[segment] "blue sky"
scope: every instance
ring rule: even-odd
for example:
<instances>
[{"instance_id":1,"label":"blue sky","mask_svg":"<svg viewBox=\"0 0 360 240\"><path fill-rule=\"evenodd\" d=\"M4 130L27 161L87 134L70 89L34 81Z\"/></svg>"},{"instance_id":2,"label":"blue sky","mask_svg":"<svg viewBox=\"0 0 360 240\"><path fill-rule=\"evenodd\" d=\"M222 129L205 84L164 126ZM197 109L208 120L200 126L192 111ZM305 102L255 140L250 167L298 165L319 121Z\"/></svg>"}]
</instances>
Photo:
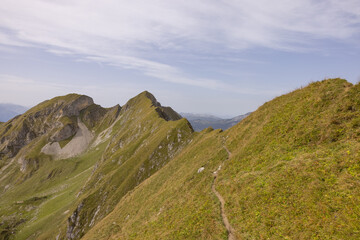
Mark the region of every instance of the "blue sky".
<instances>
[{"instance_id":1,"label":"blue sky","mask_svg":"<svg viewBox=\"0 0 360 240\"><path fill-rule=\"evenodd\" d=\"M55 96L75 92L92 96L97 103L107 107L117 104L123 105L130 98L144 90L152 92L162 104L171 106L179 112L210 113L222 116L234 116L251 111L275 97L324 78L341 77L353 83L360 81L360 0L271 0L200 0L196 1L142 0L106 0L102 1L88 0L58 0L54 1L38 0L2 0L0 6L0 102L10 102L30 106Z\"/></svg>"}]
</instances>

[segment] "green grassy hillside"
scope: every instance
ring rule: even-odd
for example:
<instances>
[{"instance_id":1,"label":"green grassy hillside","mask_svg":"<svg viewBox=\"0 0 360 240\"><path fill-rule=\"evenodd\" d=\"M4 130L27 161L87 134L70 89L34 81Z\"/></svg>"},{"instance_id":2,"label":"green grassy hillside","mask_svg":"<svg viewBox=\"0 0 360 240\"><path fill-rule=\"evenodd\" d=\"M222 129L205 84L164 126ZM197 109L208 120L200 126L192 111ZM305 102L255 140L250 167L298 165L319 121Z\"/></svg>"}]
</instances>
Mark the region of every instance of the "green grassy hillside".
<instances>
[{"instance_id":1,"label":"green grassy hillside","mask_svg":"<svg viewBox=\"0 0 360 240\"><path fill-rule=\"evenodd\" d=\"M37 135L26 142L12 158L4 154L1 160L3 164L0 173L0 186L5 190L1 193L0 204L0 239L48 239L56 236L60 239L68 238L73 239L78 239L100 220L107 215L124 195L162 167L175 156L188 144L192 137L193 130L186 119L180 119L179 115L170 108L161 106L149 92L144 92L130 100L122 109L118 106L106 109L94 104L85 97L73 94L62 97L58 97L40 104L23 115L7 123L12 128L0 136L4 139L4 149L22 134L37 131ZM43 153L41 149L62 129L69 124L77 124L78 121L84 122L86 126L95 136L91 144L86 152L75 157L64 159L57 159ZM47 132L36 124L29 124L25 131L14 131L15 126L22 126L30 120L36 119L33 123L48 122L51 126ZM71 142L71 138L58 143L65 146ZM26 159L26 170L22 170L23 163L22 159ZM81 101L79 106L79 98L86 99L86 105ZM8 141L7 136L12 136Z\"/></svg>"},{"instance_id":2,"label":"green grassy hillside","mask_svg":"<svg viewBox=\"0 0 360 240\"><path fill-rule=\"evenodd\" d=\"M193 131L189 123L170 108L161 106L150 93L144 92L130 100L122 107L106 109L87 101L87 106L78 111L63 105L58 110L69 114L56 119L61 124L45 134L36 137L20 148L14 158L6 152L0 156L0 216L0 239L227 239L234 236L238 239L360 239L360 84L353 85L342 79L330 79L316 82L266 103L237 125L225 131L206 129L199 133ZM82 121L95 136L86 152L68 159L56 159L39 151L65 125L77 122ZM31 172L21 171L23 156L35 159ZM0 125L0 139L11 135L9 123ZM50 104L45 102L25 114L41 112ZM224 225L225 216L229 221L229 226ZM50 112L56 117L59 112ZM28 118L20 116L23 122ZM4 140L1 146L7 146Z\"/></svg>"},{"instance_id":3,"label":"green grassy hillside","mask_svg":"<svg viewBox=\"0 0 360 240\"><path fill-rule=\"evenodd\" d=\"M92 103L92 99L86 96L70 94L46 101L29 110L24 114L9 121L1 126L0 131L1 146L0 163L0 239L36 239L49 229L53 229L53 224L58 224L67 218L64 214L76 199L76 195L80 190L86 179L90 176L93 165L101 158L101 152L92 149L88 153L74 158L57 160L41 152L43 146L54 138L66 126L71 125L76 131L77 127L77 119L80 115L80 111L87 110ZM104 116L111 116L112 110L103 109ZM98 149L105 149L105 144L101 144ZM64 134L63 138L69 137ZM112 118L117 117L112 114ZM70 142L65 138L64 141Z\"/></svg>"},{"instance_id":4,"label":"green grassy hillside","mask_svg":"<svg viewBox=\"0 0 360 240\"><path fill-rule=\"evenodd\" d=\"M72 216L76 216L76 220L69 220L66 230L66 236L70 238L79 238L89 229L113 210L115 206L124 195L135 187L162 167L176 155L180 152L182 148L188 144L192 135L193 130L186 119L182 119L175 121L168 121L164 119L172 119L175 114L170 116L162 112L154 97L145 92L130 100L124 107L123 107L116 121L105 133L110 136L107 141L107 147L103 153L102 158L97 164L92 175L88 180L82 191L81 200L74 211Z\"/></svg>"},{"instance_id":5,"label":"green grassy hillside","mask_svg":"<svg viewBox=\"0 0 360 240\"><path fill-rule=\"evenodd\" d=\"M173 160L152 176L126 195L117 205L113 212L96 225L83 239L225 239L227 234L222 224L218 201L211 191L213 180L212 171L213 173L228 155L222 146L222 140L218 131L213 131L209 129L197 134L189 145ZM206 168L198 174L198 169L202 167Z\"/></svg>"},{"instance_id":6,"label":"green grassy hillside","mask_svg":"<svg viewBox=\"0 0 360 240\"><path fill-rule=\"evenodd\" d=\"M224 133L227 146L234 155L220 174L220 189L226 201L230 219L237 231L237 235L244 239L278 239L282 238L295 239L358 239L360 235L359 229L360 223L360 181L359 142L360 130L359 126L360 114L360 85L353 85L341 79L332 79L313 83L306 87L277 98L265 104L238 125Z\"/></svg>"},{"instance_id":7,"label":"green grassy hillside","mask_svg":"<svg viewBox=\"0 0 360 240\"><path fill-rule=\"evenodd\" d=\"M69 159L54 161L50 159L46 162L42 162L41 167L28 179L24 182L9 189L0 199L0 213L2 222L6 222L1 227L2 231L10 231L10 239L48 239L59 234L58 227L62 224L66 224L67 215L77 199L76 197L82 186L91 174L94 165L101 157L101 151L106 147L103 143L97 150L93 149L87 153L81 156ZM5 233L2 233L3 238L7 239ZM16 170L19 166L12 166Z\"/></svg>"},{"instance_id":8,"label":"green grassy hillside","mask_svg":"<svg viewBox=\"0 0 360 240\"><path fill-rule=\"evenodd\" d=\"M196 136L180 155L128 194L119 202L114 211L88 232L83 239L227 239L227 233L221 219L219 202L211 190L213 179L213 172L223 163L215 186L225 200L225 212L234 230L234 235L239 239L359 239L360 213L359 205L360 197L359 133L360 85L353 85L341 79L333 79L314 83L275 99L265 104L236 126L224 132L203 132ZM196 172L202 165L206 169L200 173ZM230 150L230 158L225 150L224 146Z\"/></svg>"}]
</instances>

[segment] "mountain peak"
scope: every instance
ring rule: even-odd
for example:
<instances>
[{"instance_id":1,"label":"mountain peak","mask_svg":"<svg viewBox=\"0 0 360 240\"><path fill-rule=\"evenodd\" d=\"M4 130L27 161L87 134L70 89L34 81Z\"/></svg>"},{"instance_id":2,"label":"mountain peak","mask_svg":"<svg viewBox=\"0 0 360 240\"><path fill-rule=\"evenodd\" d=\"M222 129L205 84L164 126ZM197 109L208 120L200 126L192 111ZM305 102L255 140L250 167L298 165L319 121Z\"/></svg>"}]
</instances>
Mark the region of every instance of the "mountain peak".
<instances>
[{"instance_id":1,"label":"mountain peak","mask_svg":"<svg viewBox=\"0 0 360 240\"><path fill-rule=\"evenodd\" d=\"M131 109L135 109L138 111L142 111L139 109L144 109L144 108L148 109L150 107L155 107L155 111L159 114L157 115L167 121L174 121L178 120L182 118L180 114L179 114L170 107L162 106L157 100L154 96L154 95L147 91L144 91L139 94L133 98L128 101L124 106L124 111L127 111Z\"/></svg>"},{"instance_id":2,"label":"mountain peak","mask_svg":"<svg viewBox=\"0 0 360 240\"><path fill-rule=\"evenodd\" d=\"M143 96L149 99L150 99L154 106L158 107L162 107L161 106L160 102L158 102L154 95L151 93L147 91L144 91L137 96Z\"/></svg>"},{"instance_id":3,"label":"mountain peak","mask_svg":"<svg viewBox=\"0 0 360 240\"><path fill-rule=\"evenodd\" d=\"M63 96L59 96L43 102L28 111L27 113L32 114L30 113L46 110L46 109L55 112L59 112L58 114L65 116L70 116L79 115L80 111L93 104L94 104L94 102L92 98L88 96L72 93Z\"/></svg>"},{"instance_id":4,"label":"mountain peak","mask_svg":"<svg viewBox=\"0 0 360 240\"><path fill-rule=\"evenodd\" d=\"M0 143L0 155L6 155L9 157L15 157L19 151L33 140L45 136L49 136L50 141L55 141L60 142L64 140L69 139L75 135L79 128L77 118L80 118L80 112L85 109L94 104L93 99L85 95L73 94L68 94L68 95L56 97L45 101L30 109L25 113L14 118L1 126L0 131L1 136Z\"/></svg>"}]
</instances>

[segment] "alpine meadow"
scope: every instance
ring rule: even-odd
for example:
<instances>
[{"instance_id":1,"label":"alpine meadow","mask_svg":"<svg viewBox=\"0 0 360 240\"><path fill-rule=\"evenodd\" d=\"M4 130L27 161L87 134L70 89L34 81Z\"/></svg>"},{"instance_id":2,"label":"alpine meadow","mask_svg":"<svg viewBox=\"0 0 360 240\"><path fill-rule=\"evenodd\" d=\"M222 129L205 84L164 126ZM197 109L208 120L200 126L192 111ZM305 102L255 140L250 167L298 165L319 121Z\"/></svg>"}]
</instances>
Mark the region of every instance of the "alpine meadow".
<instances>
[{"instance_id":1,"label":"alpine meadow","mask_svg":"<svg viewBox=\"0 0 360 240\"><path fill-rule=\"evenodd\" d=\"M230 233L237 239L326 239L330 236L339 239L357 239L360 223L359 215L360 139L360 84L354 85L342 79L327 79L276 98L266 103L235 126L226 131L208 128L200 132L194 132L189 122L169 107L162 107L151 93L144 92L129 100L123 107L117 106L106 109L93 103L90 97L73 94L54 98L39 104L25 113L1 125L1 224L1 239L141 239L225 239ZM224 202L224 210L221 206L220 200L212 189L219 193ZM222 216L226 216L231 227L227 230Z\"/></svg>"},{"instance_id":2,"label":"alpine meadow","mask_svg":"<svg viewBox=\"0 0 360 240\"><path fill-rule=\"evenodd\" d=\"M48 1L40 0L1 0L0 7L0 240L276 240L360 240L360 0L273 0L200 0L196 1L164 0L77 0Z\"/></svg>"}]
</instances>

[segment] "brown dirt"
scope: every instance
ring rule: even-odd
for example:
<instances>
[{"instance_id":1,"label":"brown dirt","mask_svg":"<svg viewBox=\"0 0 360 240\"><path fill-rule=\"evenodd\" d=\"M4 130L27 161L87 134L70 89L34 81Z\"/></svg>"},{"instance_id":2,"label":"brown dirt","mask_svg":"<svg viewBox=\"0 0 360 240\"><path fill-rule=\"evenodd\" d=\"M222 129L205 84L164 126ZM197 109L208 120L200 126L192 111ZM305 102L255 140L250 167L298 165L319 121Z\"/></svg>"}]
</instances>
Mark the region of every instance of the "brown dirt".
<instances>
[{"instance_id":1,"label":"brown dirt","mask_svg":"<svg viewBox=\"0 0 360 240\"><path fill-rule=\"evenodd\" d=\"M235 232L230 223L226 215L225 210L225 201L221 195L216 189L215 184L216 186L216 180L218 175L218 171L220 171L222 165L220 165L218 169L218 170L213 173L214 181L213 179L212 190L213 192L216 196L220 202L221 217L226 228L228 233L228 239L231 240L236 240L234 233ZM231 152L224 146L224 149L227 151L228 155L228 160L231 156Z\"/></svg>"}]
</instances>

